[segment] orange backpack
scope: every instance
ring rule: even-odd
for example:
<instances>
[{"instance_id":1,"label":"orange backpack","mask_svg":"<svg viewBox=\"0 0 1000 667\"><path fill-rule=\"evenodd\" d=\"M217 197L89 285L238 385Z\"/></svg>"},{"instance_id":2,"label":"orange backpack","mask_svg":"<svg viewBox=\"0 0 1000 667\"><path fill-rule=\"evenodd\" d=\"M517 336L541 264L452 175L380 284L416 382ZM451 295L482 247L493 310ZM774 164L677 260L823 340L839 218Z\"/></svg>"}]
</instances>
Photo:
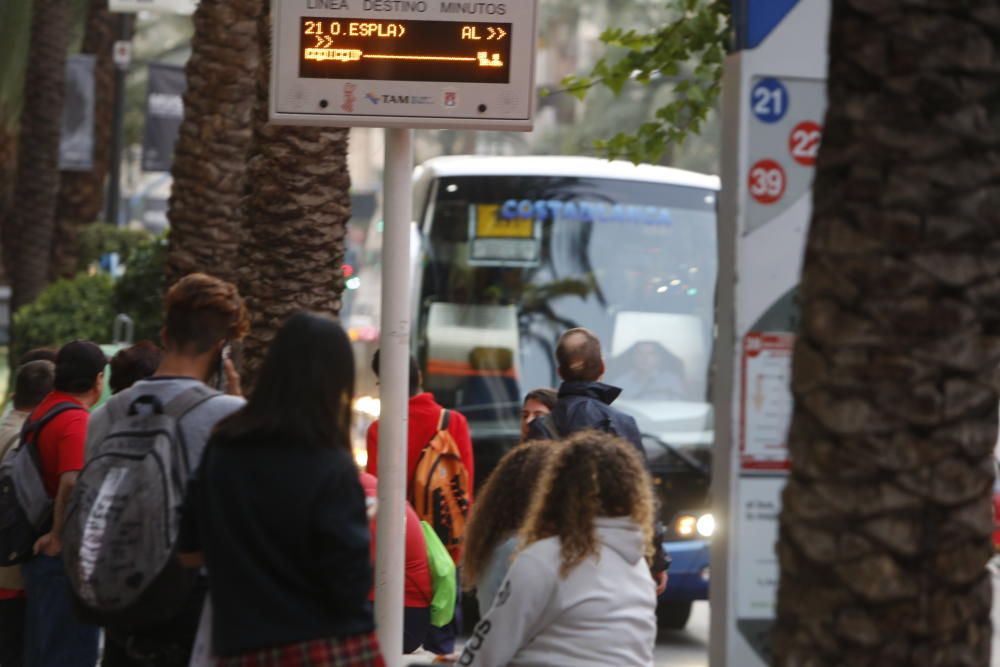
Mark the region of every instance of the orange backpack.
<instances>
[{"instance_id":1,"label":"orange backpack","mask_svg":"<svg viewBox=\"0 0 1000 667\"><path fill-rule=\"evenodd\" d=\"M448 410L442 410L437 430L428 445L423 448L417 462L414 473L410 501L418 516L431 525L456 563L460 562L461 553L469 507L469 474L461 459L457 445L448 428L450 414Z\"/></svg>"}]
</instances>

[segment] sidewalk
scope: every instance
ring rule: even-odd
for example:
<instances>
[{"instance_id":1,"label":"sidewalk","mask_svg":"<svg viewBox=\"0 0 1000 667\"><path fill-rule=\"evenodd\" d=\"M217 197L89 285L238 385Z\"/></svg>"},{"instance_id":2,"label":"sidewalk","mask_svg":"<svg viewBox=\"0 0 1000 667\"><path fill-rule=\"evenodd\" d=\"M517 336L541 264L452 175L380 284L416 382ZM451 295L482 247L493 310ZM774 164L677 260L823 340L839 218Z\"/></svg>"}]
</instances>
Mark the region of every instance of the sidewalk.
<instances>
[{"instance_id":1,"label":"sidewalk","mask_svg":"<svg viewBox=\"0 0 1000 667\"><path fill-rule=\"evenodd\" d=\"M433 655L409 654L403 656L397 664L402 667L406 667L428 665L441 665L446 667L450 665L456 665L457 663L446 662L442 663L435 663Z\"/></svg>"},{"instance_id":2,"label":"sidewalk","mask_svg":"<svg viewBox=\"0 0 1000 667\"><path fill-rule=\"evenodd\" d=\"M435 664L444 666L458 664L450 662L439 662L435 663L434 660L437 656L420 648L417 653L403 655L401 659L397 664L406 667L421 665L431 665ZM461 654L461 649L464 639L460 639L456 644L456 657Z\"/></svg>"}]
</instances>

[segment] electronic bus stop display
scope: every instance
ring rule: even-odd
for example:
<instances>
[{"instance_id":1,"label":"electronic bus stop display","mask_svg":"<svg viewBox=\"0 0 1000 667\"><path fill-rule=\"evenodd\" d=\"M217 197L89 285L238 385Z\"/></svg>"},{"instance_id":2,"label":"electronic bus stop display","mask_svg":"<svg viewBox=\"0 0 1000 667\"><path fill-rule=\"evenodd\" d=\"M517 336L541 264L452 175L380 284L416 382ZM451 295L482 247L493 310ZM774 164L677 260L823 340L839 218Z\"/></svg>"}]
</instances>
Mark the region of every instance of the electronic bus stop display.
<instances>
[{"instance_id":1,"label":"electronic bus stop display","mask_svg":"<svg viewBox=\"0 0 1000 667\"><path fill-rule=\"evenodd\" d=\"M531 130L534 98L535 0L511 0L507 2L467 2L391 0L285 0L273 4L273 52L270 110L272 122L296 124L334 124L356 126Z\"/></svg>"}]
</instances>

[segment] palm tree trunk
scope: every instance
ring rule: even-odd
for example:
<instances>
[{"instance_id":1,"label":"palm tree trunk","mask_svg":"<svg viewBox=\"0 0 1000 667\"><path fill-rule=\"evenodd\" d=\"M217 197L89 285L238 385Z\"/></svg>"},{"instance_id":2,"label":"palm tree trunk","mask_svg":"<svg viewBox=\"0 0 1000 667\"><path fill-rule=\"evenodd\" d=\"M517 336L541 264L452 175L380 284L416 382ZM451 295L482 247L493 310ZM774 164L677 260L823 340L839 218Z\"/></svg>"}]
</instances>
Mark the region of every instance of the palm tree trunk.
<instances>
[{"instance_id":1,"label":"palm tree trunk","mask_svg":"<svg viewBox=\"0 0 1000 667\"><path fill-rule=\"evenodd\" d=\"M992 460L997 431L997 369L1000 358L1000 182L996 107L1000 94L1000 20L993 1L888 3L835 0L831 19L828 111L814 188L814 207L800 292L803 317L794 359L794 415L789 437L792 466L780 520L780 578L774 664L783 667L989 666L991 583L985 567L990 555Z\"/></svg>"},{"instance_id":2,"label":"palm tree trunk","mask_svg":"<svg viewBox=\"0 0 1000 667\"><path fill-rule=\"evenodd\" d=\"M267 99L270 70L269 48L263 48L257 79L257 107L255 115L253 147L248 165L248 184L246 233L240 251L240 288L247 300L251 316L251 332L245 340L244 375L251 387L267 346L284 320L293 313L304 309L332 314L339 313L344 284L341 273L347 222L350 216L350 180L347 163L348 130L338 128L268 125ZM259 20L259 33L262 46L270 44L270 11L265 5Z\"/></svg>"},{"instance_id":3,"label":"palm tree trunk","mask_svg":"<svg viewBox=\"0 0 1000 667\"><path fill-rule=\"evenodd\" d=\"M242 199L244 192L246 163L252 132L253 107L256 102L255 79L258 65L257 18L261 11L262 0L202 0L194 16L195 32L192 41L192 54L186 69L185 115L176 146L172 173L174 180L168 215L171 227L167 265L168 284L190 272L201 271L235 283L236 259L243 219Z\"/></svg>"},{"instance_id":4,"label":"palm tree trunk","mask_svg":"<svg viewBox=\"0 0 1000 667\"><path fill-rule=\"evenodd\" d=\"M56 212L56 228L52 250L52 278L71 277L76 271L79 253L78 234L80 227L98 221L104 200L104 191L109 162L113 118L114 74L112 51L114 40L114 27L112 14L108 10L107 0L89 0L82 53L95 55L95 103L93 168L89 171L66 171L62 173Z\"/></svg>"},{"instance_id":5,"label":"palm tree trunk","mask_svg":"<svg viewBox=\"0 0 1000 667\"><path fill-rule=\"evenodd\" d=\"M55 224L55 206L59 183L58 157L65 78L65 66L69 25L69 0L34 0L25 84L24 106L21 114L18 164L13 203L15 251L10 269L12 284L12 310L32 301L48 283L51 250Z\"/></svg>"},{"instance_id":6,"label":"palm tree trunk","mask_svg":"<svg viewBox=\"0 0 1000 667\"><path fill-rule=\"evenodd\" d=\"M17 155L17 131L4 118L0 117L0 257L2 257L2 266L0 266L0 281L5 282L13 256L13 225L12 212L13 188L16 177Z\"/></svg>"}]
</instances>

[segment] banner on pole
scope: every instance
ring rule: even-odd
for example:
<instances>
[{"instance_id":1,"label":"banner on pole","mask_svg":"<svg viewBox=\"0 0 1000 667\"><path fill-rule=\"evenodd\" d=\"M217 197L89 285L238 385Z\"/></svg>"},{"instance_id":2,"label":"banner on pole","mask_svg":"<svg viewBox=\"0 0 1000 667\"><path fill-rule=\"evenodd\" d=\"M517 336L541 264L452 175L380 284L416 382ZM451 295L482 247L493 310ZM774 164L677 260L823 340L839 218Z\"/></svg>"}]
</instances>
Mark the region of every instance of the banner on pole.
<instances>
[{"instance_id":1,"label":"banner on pole","mask_svg":"<svg viewBox=\"0 0 1000 667\"><path fill-rule=\"evenodd\" d=\"M59 155L59 169L71 171L88 171L92 169L95 138L95 56L83 54L71 56L67 59L66 66L65 98L62 114Z\"/></svg>"},{"instance_id":2,"label":"banner on pole","mask_svg":"<svg viewBox=\"0 0 1000 667\"><path fill-rule=\"evenodd\" d=\"M142 169L147 172L170 171L174 149L183 116L183 97L186 87L186 82L183 67L162 63L150 63L149 68L148 88L146 106L146 116L142 156Z\"/></svg>"},{"instance_id":3,"label":"banner on pole","mask_svg":"<svg viewBox=\"0 0 1000 667\"><path fill-rule=\"evenodd\" d=\"M188 15L193 13L197 4L197 0L109 0L109 8L110 12L131 13L142 11Z\"/></svg>"}]
</instances>

